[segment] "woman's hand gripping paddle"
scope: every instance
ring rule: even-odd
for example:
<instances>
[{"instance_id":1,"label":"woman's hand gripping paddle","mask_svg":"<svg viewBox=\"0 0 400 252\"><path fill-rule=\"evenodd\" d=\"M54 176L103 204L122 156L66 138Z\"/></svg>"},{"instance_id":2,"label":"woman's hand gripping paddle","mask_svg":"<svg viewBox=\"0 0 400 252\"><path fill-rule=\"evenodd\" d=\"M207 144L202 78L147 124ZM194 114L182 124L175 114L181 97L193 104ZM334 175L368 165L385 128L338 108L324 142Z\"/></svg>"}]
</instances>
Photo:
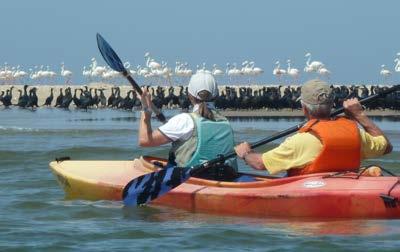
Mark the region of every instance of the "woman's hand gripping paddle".
<instances>
[{"instance_id":1,"label":"woman's hand gripping paddle","mask_svg":"<svg viewBox=\"0 0 400 252\"><path fill-rule=\"evenodd\" d=\"M118 72L122 73L123 76L127 78L127 79L135 90L140 94L138 95L142 95L142 91L141 89L124 66L122 62L118 56L112 48L98 32L96 36L97 38L97 44L101 54L103 58L110 67L114 70ZM156 115L159 121L163 122L167 121L165 117L159 109L152 103L150 105L152 110Z\"/></svg>"}]
</instances>

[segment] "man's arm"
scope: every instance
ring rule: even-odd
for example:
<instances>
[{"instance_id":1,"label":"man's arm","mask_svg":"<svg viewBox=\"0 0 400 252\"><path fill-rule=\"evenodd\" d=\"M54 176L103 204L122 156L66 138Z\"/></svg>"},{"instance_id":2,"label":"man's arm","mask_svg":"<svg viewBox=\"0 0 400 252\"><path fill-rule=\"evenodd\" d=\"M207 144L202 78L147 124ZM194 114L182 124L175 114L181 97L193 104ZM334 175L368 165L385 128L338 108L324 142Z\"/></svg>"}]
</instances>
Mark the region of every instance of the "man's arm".
<instances>
[{"instance_id":1,"label":"man's arm","mask_svg":"<svg viewBox=\"0 0 400 252\"><path fill-rule=\"evenodd\" d=\"M382 130L371 120L368 117L365 113L360 103L357 98L353 98L344 101L343 104L344 110L345 108L345 113L360 124L364 129L364 130L372 136L384 136L387 142L387 146L385 151L384 154L387 154L391 152L393 148L389 140Z\"/></svg>"},{"instance_id":2,"label":"man's arm","mask_svg":"<svg viewBox=\"0 0 400 252\"><path fill-rule=\"evenodd\" d=\"M236 151L238 157L243 159L249 166L257 170L266 170L266 168L264 165L262 158L262 154L252 151L249 143L245 142L240 144L235 147L235 153Z\"/></svg>"}]
</instances>

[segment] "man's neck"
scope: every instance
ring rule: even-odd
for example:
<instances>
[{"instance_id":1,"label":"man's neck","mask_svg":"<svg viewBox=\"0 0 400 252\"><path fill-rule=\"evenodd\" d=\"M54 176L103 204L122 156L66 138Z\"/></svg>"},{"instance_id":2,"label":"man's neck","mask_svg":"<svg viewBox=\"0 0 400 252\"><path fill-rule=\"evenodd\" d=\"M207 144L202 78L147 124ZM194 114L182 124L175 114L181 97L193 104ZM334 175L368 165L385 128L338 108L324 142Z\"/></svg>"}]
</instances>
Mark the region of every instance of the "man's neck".
<instances>
[{"instance_id":1,"label":"man's neck","mask_svg":"<svg viewBox=\"0 0 400 252\"><path fill-rule=\"evenodd\" d=\"M306 116L308 120L316 119L317 120L331 120L331 117L326 117L320 118L322 117L316 117L309 115Z\"/></svg>"}]
</instances>

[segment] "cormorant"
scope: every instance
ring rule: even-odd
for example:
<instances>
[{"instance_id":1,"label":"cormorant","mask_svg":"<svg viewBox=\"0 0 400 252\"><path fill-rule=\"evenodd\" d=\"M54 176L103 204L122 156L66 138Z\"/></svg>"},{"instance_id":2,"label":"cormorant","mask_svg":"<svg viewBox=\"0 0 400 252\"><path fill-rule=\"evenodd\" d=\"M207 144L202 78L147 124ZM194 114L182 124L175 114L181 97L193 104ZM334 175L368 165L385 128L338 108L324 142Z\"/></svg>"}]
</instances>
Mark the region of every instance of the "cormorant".
<instances>
[{"instance_id":1,"label":"cormorant","mask_svg":"<svg viewBox=\"0 0 400 252\"><path fill-rule=\"evenodd\" d=\"M45 103L44 102L43 106L51 106L52 101L54 97L53 92L53 88L51 88L50 91L50 96L46 98Z\"/></svg>"}]
</instances>

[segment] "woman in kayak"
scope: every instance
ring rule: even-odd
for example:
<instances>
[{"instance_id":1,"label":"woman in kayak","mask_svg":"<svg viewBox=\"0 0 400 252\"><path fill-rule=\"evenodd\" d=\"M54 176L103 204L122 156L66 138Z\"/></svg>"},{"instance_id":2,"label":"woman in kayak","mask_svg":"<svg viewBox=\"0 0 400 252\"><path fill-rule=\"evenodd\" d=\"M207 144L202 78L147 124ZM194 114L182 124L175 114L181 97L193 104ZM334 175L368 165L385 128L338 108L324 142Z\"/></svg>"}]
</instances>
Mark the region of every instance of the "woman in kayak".
<instances>
[{"instance_id":1,"label":"woman in kayak","mask_svg":"<svg viewBox=\"0 0 400 252\"><path fill-rule=\"evenodd\" d=\"M233 131L228 120L217 112L214 106L213 101L218 94L218 86L213 76L210 73L203 72L192 75L188 87L188 97L193 106L193 113L182 113L173 117L166 123L154 131L151 126L151 115L152 111L150 110L151 98L147 90L143 88L143 95L141 96L142 108L139 131L139 145L143 147L150 147L159 146L168 143L172 143L172 147L169 155L169 161L170 165L177 165L183 167L188 167L200 164L208 160L216 158L220 154L225 155L232 151L234 147L234 140ZM225 162L225 165L234 169L226 169L237 171L236 159L230 159Z\"/></svg>"}]
</instances>

